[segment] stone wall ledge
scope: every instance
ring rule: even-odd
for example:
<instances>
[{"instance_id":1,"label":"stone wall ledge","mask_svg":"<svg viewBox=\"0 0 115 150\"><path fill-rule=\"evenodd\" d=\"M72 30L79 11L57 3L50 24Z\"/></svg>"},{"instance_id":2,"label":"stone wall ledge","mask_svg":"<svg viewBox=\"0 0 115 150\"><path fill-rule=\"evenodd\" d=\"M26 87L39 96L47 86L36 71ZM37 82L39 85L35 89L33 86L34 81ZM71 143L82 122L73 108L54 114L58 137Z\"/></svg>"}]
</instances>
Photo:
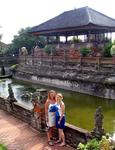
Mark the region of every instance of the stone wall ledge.
<instances>
[{"instance_id":1,"label":"stone wall ledge","mask_svg":"<svg viewBox=\"0 0 115 150\"><path fill-rule=\"evenodd\" d=\"M89 135L89 131L82 128L80 128L71 124L67 123L66 122L66 127L70 128L84 134Z\"/></svg>"},{"instance_id":2,"label":"stone wall ledge","mask_svg":"<svg viewBox=\"0 0 115 150\"><path fill-rule=\"evenodd\" d=\"M16 102L14 102L14 105L18 106L28 111L32 112L32 109L27 107L20 103Z\"/></svg>"},{"instance_id":3,"label":"stone wall ledge","mask_svg":"<svg viewBox=\"0 0 115 150\"><path fill-rule=\"evenodd\" d=\"M32 75L22 71L16 71L14 75L13 74L13 78L22 81L24 81L32 83L37 84L45 85L62 89L73 91L86 94L95 96L107 99L115 99L115 75L114 77L110 76L105 76L107 77L102 76L94 76L94 79L92 75L92 80L90 77L90 81L88 78L84 80L81 80L80 77L77 81L75 78L71 79L63 78L64 77L57 78L53 76L53 75L49 77L44 73L44 75L42 76L36 75ZM90 75L86 75L87 78ZM99 80L98 78L99 77ZM97 81L96 79L97 78Z\"/></svg>"},{"instance_id":4,"label":"stone wall ledge","mask_svg":"<svg viewBox=\"0 0 115 150\"><path fill-rule=\"evenodd\" d=\"M50 73L50 69L48 73L46 70L45 74L43 71L42 73L42 69L38 71L40 72L39 73L35 72L31 72L23 70L17 69L17 71L15 72L22 74L27 74L31 76L35 76L39 78L40 77L52 79L67 80L69 80L71 82L84 82L88 83L86 82L93 83L100 83L104 85L109 85L107 86L115 85L115 79L113 81L113 77L114 79L115 77L115 74L111 74L107 73L108 74L104 73L104 74L100 72L101 73L97 72L85 71L83 72L77 71L74 73L68 72L71 70L66 70L66 73L63 69L63 72L59 72L58 70L55 74L55 72L53 69ZM109 76L107 75L109 74ZM111 81L110 79L111 77Z\"/></svg>"}]
</instances>

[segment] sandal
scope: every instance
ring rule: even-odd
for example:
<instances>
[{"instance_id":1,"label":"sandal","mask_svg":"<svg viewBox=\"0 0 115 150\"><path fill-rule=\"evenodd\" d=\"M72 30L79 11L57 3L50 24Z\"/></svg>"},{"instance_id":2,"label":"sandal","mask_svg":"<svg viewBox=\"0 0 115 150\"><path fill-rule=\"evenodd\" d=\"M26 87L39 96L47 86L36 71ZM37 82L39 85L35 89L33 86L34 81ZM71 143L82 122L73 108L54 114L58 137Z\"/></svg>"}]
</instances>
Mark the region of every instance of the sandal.
<instances>
[{"instance_id":1,"label":"sandal","mask_svg":"<svg viewBox=\"0 0 115 150\"><path fill-rule=\"evenodd\" d=\"M51 141L48 141L49 146L53 146L55 144Z\"/></svg>"},{"instance_id":2,"label":"sandal","mask_svg":"<svg viewBox=\"0 0 115 150\"><path fill-rule=\"evenodd\" d=\"M57 138L55 137L50 138L53 140L57 140Z\"/></svg>"},{"instance_id":3,"label":"sandal","mask_svg":"<svg viewBox=\"0 0 115 150\"><path fill-rule=\"evenodd\" d=\"M61 140L58 140L54 142L55 144L60 143L61 143Z\"/></svg>"}]
</instances>

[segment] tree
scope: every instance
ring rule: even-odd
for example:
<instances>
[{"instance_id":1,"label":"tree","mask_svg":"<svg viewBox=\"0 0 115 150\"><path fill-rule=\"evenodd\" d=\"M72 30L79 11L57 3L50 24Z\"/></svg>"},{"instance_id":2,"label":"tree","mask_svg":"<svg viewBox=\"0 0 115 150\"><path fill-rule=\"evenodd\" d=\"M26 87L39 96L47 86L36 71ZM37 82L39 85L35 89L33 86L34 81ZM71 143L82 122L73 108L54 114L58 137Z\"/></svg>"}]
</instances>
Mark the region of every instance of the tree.
<instances>
[{"instance_id":1,"label":"tree","mask_svg":"<svg viewBox=\"0 0 115 150\"><path fill-rule=\"evenodd\" d=\"M40 36L39 37L29 34L28 32L30 28L28 27L24 29L22 28L18 33L18 35L15 35L13 40L12 41L12 42L9 46L7 50L7 53L14 54L18 54L19 50L21 47L25 47L27 48L29 53L30 53L32 49L36 44L39 40L39 45L40 47L44 47L45 43L45 41L44 37Z\"/></svg>"}]
</instances>

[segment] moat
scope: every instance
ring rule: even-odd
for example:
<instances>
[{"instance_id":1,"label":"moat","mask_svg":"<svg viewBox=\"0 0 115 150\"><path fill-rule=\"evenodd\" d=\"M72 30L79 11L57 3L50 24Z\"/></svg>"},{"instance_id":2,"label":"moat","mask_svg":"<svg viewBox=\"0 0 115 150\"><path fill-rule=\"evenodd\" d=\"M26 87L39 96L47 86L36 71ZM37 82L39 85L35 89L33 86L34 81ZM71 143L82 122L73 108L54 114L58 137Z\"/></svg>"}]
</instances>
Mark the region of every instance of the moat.
<instances>
[{"instance_id":1,"label":"moat","mask_svg":"<svg viewBox=\"0 0 115 150\"><path fill-rule=\"evenodd\" d=\"M72 92L64 90L62 90L46 86L31 84L23 82L20 82L16 80L6 79L2 80L0 80L0 97L2 97L7 98L8 94L8 89L7 91L8 85L8 83L11 83L15 97L18 101L18 102L23 104L30 108L32 107L32 105L30 101L25 101L21 99L21 96L27 91L32 92L36 90L34 89L41 88L50 89L54 89L59 92L62 92L64 96L64 101L66 105L66 121L69 123L82 128L86 129L90 131L93 129L94 125L94 116L95 110L98 106L102 106L102 108L104 116L104 130L105 128L106 132L113 133L115 132L115 109L115 102L114 100L104 99L87 95L78 93L76 92Z\"/></svg>"}]
</instances>

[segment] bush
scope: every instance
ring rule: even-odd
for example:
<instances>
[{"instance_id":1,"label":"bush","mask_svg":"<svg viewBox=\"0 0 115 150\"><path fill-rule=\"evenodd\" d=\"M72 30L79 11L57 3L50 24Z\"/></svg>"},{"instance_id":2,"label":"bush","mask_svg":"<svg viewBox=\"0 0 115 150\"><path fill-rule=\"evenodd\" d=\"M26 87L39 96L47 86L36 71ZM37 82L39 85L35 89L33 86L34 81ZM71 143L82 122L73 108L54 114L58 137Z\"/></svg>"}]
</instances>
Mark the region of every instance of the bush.
<instances>
[{"instance_id":1,"label":"bush","mask_svg":"<svg viewBox=\"0 0 115 150\"><path fill-rule=\"evenodd\" d=\"M16 69L18 66L18 64L15 64L11 66L11 69Z\"/></svg>"},{"instance_id":2,"label":"bush","mask_svg":"<svg viewBox=\"0 0 115 150\"><path fill-rule=\"evenodd\" d=\"M18 66L18 64L14 64L16 65L12 65L10 68L11 71L14 72L15 72Z\"/></svg>"},{"instance_id":3,"label":"bush","mask_svg":"<svg viewBox=\"0 0 115 150\"><path fill-rule=\"evenodd\" d=\"M56 50L54 46L52 45L47 45L44 49L47 54L51 54L51 50L53 54Z\"/></svg>"},{"instance_id":4,"label":"bush","mask_svg":"<svg viewBox=\"0 0 115 150\"><path fill-rule=\"evenodd\" d=\"M7 147L2 144L0 144L0 150L9 150L6 148Z\"/></svg>"},{"instance_id":5,"label":"bush","mask_svg":"<svg viewBox=\"0 0 115 150\"><path fill-rule=\"evenodd\" d=\"M97 139L93 139L91 140L86 144L84 144L80 143L77 148L77 150L99 150L100 143L99 142Z\"/></svg>"},{"instance_id":6,"label":"bush","mask_svg":"<svg viewBox=\"0 0 115 150\"><path fill-rule=\"evenodd\" d=\"M103 55L106 57L111 57L111 51L112 43L108 43L110 44L106 44L103 50Z\"/></svg>"},{"instance_id":7,"label":"bush","mask_svg":"<svg viewBox=\"0 0 115 150\"><path fill-rule=\"evenodd\" d=\"M74 38L71 40L73 43L77 43L82 42L82 40L76 37L72 37Z\"/></svg>"},{"instance_id":8,"label":"bush","mask_svg":"<svg viewBox=\"0 0 115 150\"><path fill-rule=\"evenodd\" d=\"M112 46L110 50L111 55L114 56L115 56L115 44L113 45Z\"/></svg>"},{"instance_id":9,"label":"bush","mask_svg":"<svg viewBox=\"0 0 115 150\"><path fill-rule=\"evenodd\" d=\"M82 55L83 56L88 56L88 54L92 51L88 48L84 47L85 48L80 48L80 52Z\"/></svg>"},{"instance_id":10,"label":"bush","mask_svg":"<svg viewBox=\"0 0 115 150\"><path fill-rule=\"evenodd\" d=\"M93 139L88 142L86 143L88 144L84 144L80 143L79 144L77 148L77 150L110 150L114 149L114 147L111 142L109 138L109 137L104 136L103 135L101 140L97 140L96 138Z\"/></svg>"}]
</instances>

